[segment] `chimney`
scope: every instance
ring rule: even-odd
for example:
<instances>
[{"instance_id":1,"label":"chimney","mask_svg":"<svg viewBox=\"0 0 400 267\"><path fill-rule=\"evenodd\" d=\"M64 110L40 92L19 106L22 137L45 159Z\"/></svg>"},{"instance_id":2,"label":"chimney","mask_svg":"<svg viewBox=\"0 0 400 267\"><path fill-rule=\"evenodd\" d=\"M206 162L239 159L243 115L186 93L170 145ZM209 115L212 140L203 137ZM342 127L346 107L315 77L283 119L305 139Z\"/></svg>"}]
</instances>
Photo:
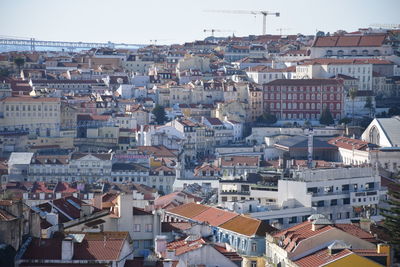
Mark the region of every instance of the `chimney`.
<instances>
[{"instance_id":1,"label":"chimney","mask_svg":"<svg viewBox=\"0 0 400 267\"><path fill-rule=\"evenodd\" d=\"M62 250L61 254L62 260L72 260L74 253L74 245L73 238L69 236L66 236L62 241Z\"/></svg>"},{"instance_id":2,"label":"chimney","mask_svg":"<svg viewBox=\"0 0 400 267\"><path fill-rule=\"evenodd\" d=\"M360 228L365 231L368 232L370 232L371 228L370 230L371 226L371 220L367 219L361 219L359 225L360 223Z\"/></svg>"},{"instance_id":3,"label":"chimney","mask_svg":"<svg viewBox=\"0 0 400 267\"><path fill-rule=\"evenodd\" d=\"M81 207L81 211L83 212L83 216L88 216L92 214L93 212L93 206L89 204L83 204Z\"/></svg>"},{"instance_id":4,"label":"chimney","mask_svg":"<svg viewBox=\"0 0 400 267\"><path fill-rule=\"evenodd\" d=\"M167 236L163 235L159 235L155 237L155 250L156 254L160 256L161 255L166 251L167 245Z\"/></svg>"},{"instance_id":5,"label":"chimney","mask_svg":"<svg viewBox=\"0 0 400 267\"><path fill-rule=\"evenodd\" d=\"M56 213L47 213L46 216L46 221L53 225L53 226L58 224L58 214Z\"/></svg>"}]
</instances>

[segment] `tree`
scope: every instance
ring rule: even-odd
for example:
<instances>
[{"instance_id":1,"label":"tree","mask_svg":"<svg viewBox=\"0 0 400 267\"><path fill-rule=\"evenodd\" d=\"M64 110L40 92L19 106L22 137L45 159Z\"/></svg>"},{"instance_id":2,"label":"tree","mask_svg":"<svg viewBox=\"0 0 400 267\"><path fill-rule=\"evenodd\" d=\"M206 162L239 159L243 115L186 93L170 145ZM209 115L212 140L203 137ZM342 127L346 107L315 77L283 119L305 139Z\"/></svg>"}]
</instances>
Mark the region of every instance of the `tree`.
<instances>
[{"instance_id":1,"label":"tree","mask_svg":"<svg viewBox=\"0 0 400 267\"><path fill-rule=\"evenodd\" d=\"M277 117L275 115L268 112L264 112L263 115L262 115L257 118L257 122L260 123L273 124L277 122Z\"/></svg>"},{"instance_id":2,"label":"tree","mask_svg":"<svg viewBox=\"0 0 400 267\"><path fill-rule=\"evenodd\" d=\"M14 63L17 65L18 69L18 75L19 75L21 71L21 67L24 65L25 61L23 58L18 57L14 59Z\"/></svg>"},{"instance_id":3,"label":"tree","mask_svg":"<svg viewBox=\"0 0 400 267\"><path fill-rule=\"evenodd\" d=\"M400 244L400 191L396 190L390 190L389 188L387 204L389 204L389 208L382 208L380 213L384 218L384 227L390 235L390 242L395 250L395 251L399 252Z\"/></svg>"},{"instance_id":4,"label":"tree","mask_svg":"<svg viewBox=\"0 0 400 267\"><path fill-rule=\"evenodd\" d=\"M352 88L349 90L349 94L351 101L352 99L352 120L354 126L354 105L355 99L357 95L358 91L357 88Z\"/></svg>"},{"instance_id":5,"label":"tree","mask_svg":"<svg viewBox=\"0 0 400 267\"><path fill-rule=\"evenodd\" d=\"M339 124L345 124L345 125L349 124L352 120L351 118L346 117L344 118L343 118L339 120Z\"/></svg>"},{"instance_id":6,"label":"tree","mask_svg":"<svg viewBox=\"0 0 400 267\"><path fill-rule=\"evenodd\" d=\"M321 115L320 120L319 119L320 124L329 125L334 123L334 121L331 113L328 107L326 107L323 111Z\"/></svg>"},{"instance_id":7,"label":"tree","mask_svg":"<svg viewBox=\"0 0 400 267\"><path fill-rule=\"evenodd\" d=\"M395 106L390 108L389 108L388 112L388 116L391 117L396 115L400 115L400 108L399 108Z\"/></svg>"},{"instance_id":8,"label":"tree","mask_svg":"<svg viewBox=\"0 0 400 267\"><path fill-rule=\"evenodd\" d=\"M368 96L366 100L366 102L364 106L364 107L369 109L369 116L371 117L372 115L372 111L374 107L374 105L373 105L371 96Z\"/></svg>"},{"instance_id":9,"label":"tree","mask_svg":"<svg viewBox=\"0 0 400 267\"><path fill-rule=\"evenodd\" d=\"M159 105L156 105L153 110L152 113L155 117L155 120L157 124L162 124L167 120L166 115L166 113L164 107Z\"/></svg>"},{"instance_id":10,"label":"tree","mask_svg":"<svg viewBox=\"0 0 400 267\"><path fill-rule=\"evenodd\" d=\"M310 128L312 125L310 121L308 120L307 119L304 123L304 128Z\"/></svg>"}]
</instances>

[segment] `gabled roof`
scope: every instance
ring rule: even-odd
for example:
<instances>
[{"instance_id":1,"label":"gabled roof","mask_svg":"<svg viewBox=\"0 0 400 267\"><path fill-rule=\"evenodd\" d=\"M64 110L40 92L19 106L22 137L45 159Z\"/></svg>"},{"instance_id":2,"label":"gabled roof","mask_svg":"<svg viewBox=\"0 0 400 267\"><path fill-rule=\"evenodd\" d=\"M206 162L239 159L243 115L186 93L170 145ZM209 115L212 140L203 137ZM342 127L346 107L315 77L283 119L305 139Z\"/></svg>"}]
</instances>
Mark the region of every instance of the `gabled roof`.
<instances>
[{"instance_id":1,"label":"gabled roof","mask_svg":"<svg viewBox=\"0 0 400 267\"><path fill-rule=\"evenodd\" d=\"M212 226L218 226L232 219L237 216L239 216L239 214L231 212L216 208L212 207L208 209L203 211L203 212L192 218L194 220L207 223Z\"/></svg>"},{"instance_id":2,"label":"gabled roof","mask_svg":"<svg viewBox=\"0 0 400 267\"><path fill-rule=\"evenodd\" d=\"M329 144L342 148L352 150L353 148L356 150L364 150L368 147L369 143L361 140L349 138L347 137L334 137L328 141Z\"/></svg>"},{"instance_id":3,"label":"gabled roof","mask_svg":"<svg viewBox=\"0 0 400 267\"><path fill-rule=\"evenodd\" d=\"M320 36L316 38L312 46L315 47L378 47L384 44L385 38L386 40L386 35L355 35L351 36Z\"/></svg>"},{"instance_id":4,"label":"gabled roof","mask_svg":"<svg viewBox=\"0 0 400 267\"><path fill-rule=\"evenodd\" d=\"M86 153L76 152L71 155L71 160L78 160L86 156L90 155L97 158L101 160L111 160L112 156L112 154L110 153Z\"/></svg>"},{"instance_id":5,"label":"gabled roof","mask_svg":"<svg viewBox=\"0 0 400 267\"><path fill-rule=\"evenodd\" d=\"M171 242L167 244L167 249L169 250L173 250L175 251L175 255L178 256L186 253L200 248L205 244L206 244L205 240L201 238L199 238L195 240L182 240Z\"/></svg>"},{"instance_id":6,"label":"gabled roof","mask_svg":"<svg viewBox=\"0 0 400 267\"><path fill-rule=\"evenodd\" d=\"M237 233L248 236L256 236L254 235L265 237L266 233L270 233L276 230L275 228L264 222L263 221L248 217L241 215L239 215L228 221L218 226L221 228Z\"/></svg>"},{"instance_id":7,"label":"gabled roof","mask_svg":"<svg viewBox=\"0 0 400 267\"><path fill-rule=\"evenodd\" d=\"M378 118L376 119L379 124L392 145L393 146L400 146L400 117L396 116L397 117L389 118Z\"/></svg>"},{"instance_id":8,"label":"gabled roof","mask_svg":"<svg viewBox=\"0 0 400 267\"><path fill-rule=\"evenodd\" d=\"M259 157L257 156L223 156L225 157L221 157L221 164L220 162L221 167L244 166L250 166L254 167L258 166L259 162Z\"/></svg>"},{"instance_id":9,"label":"gabled roof","mask_svg":"<svg viewBox=\"0 0 400 267\"><path fill-rule=\"evenodd\" d=\"M191 219L208 209L211 207L209 207L204 205L193 203L188 203L169 210L168 212L171 213L190 219Z\"/></svg>"},{"instance_id":10,"label":"gabled roof","mask_svg":"<svg viewBox=\"0 0 400 267\"><path fill-rule=\"evenodd\" d=\"M348 249L344 249L334 254L330 254L328 249L324 248L324 249L318 251L293 262L298 266L303 267L316 267L323 266L328 263L333 262L339 259L347 256L353 253Z\"/></svg>"},{"instance_id":11,"label":"gabled roof","mask_svg":"<svg viewBox=\"0 0 400 267\"><path fill-rule=\"evenodd\" d=\"M73 260L115 261L119 259L124 243L129 237L129 232L113 232L91 233L83 233L79 232L79 234L83 234L85 235L82 242L74 242ZM61 255L62 239L59 238L45 239L34 238L27 248L21 259L32 260L61 260Z\"/></svg>"},{"instance_id":12,"label":"gabled roof","mask_svg":"<svg viewBox=\"0 0 400 267\"><path fill-rule=\"evenodd\" d=\"M308 138L304 136L295 136L280 141L279 143L275 144L276 147L295 148L302 148L304 149L308 147ZM331 149L335 148L336 150L335 146L332 145L325 141L321 140L317 138L313 138L313 145L314 149L322 148L325 149Z\"/></svg>"}]
</instances>

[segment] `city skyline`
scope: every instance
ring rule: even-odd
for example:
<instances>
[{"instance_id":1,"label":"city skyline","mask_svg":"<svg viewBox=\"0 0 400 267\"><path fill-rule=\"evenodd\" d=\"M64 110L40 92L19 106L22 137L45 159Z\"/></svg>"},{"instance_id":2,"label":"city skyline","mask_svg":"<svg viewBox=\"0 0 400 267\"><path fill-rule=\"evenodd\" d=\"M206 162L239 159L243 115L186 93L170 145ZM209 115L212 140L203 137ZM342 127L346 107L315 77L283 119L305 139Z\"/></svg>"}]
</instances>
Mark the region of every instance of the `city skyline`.
<instances>
[{"instance_id":1,"label":"city skyline","mask_svg":"<svg viewBox=\"0 0 400 267\"><path fill-rule=\"evenodd\" d=\"M291 0L281 1L277 3L263 3L259 1L242 2L238 1L221 1L215 2L208 0L187 4L177 0L171 1L156 1L152 4L121 0L115 1L54 1L42 0L30 1L22 0L16 1L4 0L1 5L5 13L0 19L0 35L33 38L40 40L78 41L140 43L154 43L154 39L160 44L182 43L188 41L199 40L211 35L209 32L204 33L203 29L220 29L228 31L221 33L215 33L215 36L223 36L232 35L233 31L236 36L259 35L262 31L262 17L253 15L229 14L205 12L210 6L217 10L266 10L280 13L281 17L267 16L267 34L279 34L282 27L282 34L315 34L317 30L328 32L333 32L340 29L351 31L377 23L386 24L393 24L398 23L396 13L397 8L386 9L387 6L400 7L400 3L394 0L376 1L336 1L330 5L328 1L309 0L306 4ZM346 20L337 20L338 15ZM82 30L75 31L76 27Z\"/></svg>"}]
</instances>

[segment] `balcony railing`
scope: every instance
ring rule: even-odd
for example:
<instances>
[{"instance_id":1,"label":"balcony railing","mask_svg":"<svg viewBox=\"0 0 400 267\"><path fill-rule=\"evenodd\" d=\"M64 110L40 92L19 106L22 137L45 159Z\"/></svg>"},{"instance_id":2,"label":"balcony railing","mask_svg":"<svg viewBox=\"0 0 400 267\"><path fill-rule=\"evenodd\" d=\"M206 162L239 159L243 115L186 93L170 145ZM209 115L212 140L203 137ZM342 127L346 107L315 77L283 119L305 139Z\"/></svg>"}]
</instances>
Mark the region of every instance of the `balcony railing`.
<instances>
[{"instance_id":1,"label":"balcony railing","mask_svg":"<svg viewBox=\"0 0 400 267\"><path fill-rule=\"evenodd\" d=\"M219 193L221 193L221 195L250 195L250 191L244 191L228 190L223 190Z\"/></svg>"}]
</instances>

